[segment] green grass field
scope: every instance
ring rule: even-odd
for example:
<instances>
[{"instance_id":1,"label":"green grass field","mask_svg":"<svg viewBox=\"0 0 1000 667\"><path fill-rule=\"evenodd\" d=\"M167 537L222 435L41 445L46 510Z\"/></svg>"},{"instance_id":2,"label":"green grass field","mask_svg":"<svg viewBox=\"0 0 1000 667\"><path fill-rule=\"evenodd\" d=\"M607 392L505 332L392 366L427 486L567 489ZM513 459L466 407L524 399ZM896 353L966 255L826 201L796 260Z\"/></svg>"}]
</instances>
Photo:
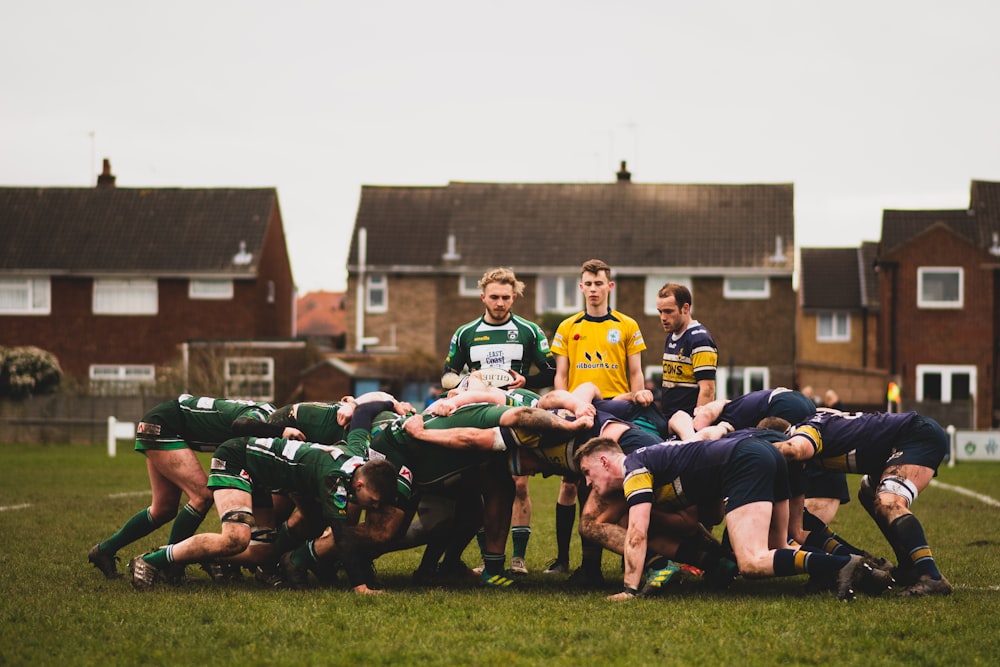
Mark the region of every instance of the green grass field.
<instances>
[{"instance_id":1,"label":"green grass field","mask_svg":"<svg viewBox=\"0 0 1000 667\"><path fill-rule=\"evenodd\" d=\"M378 560L379 578L390 594L371 598L336 589L297 591L264 589L248 576L243 582L215 585L198 568L188 567L190 581L179 587L162 586L151 593L134 592L126 578L107 582L86 560L87 550L148 502L148 486L142 457L126 449L110 459L101 446L0 446L0 665L441 665L614 664L651 665L993 665L1000 659L997 618L1000 607L1000 508L941 487L926 489L915 505L940 566L957 590L951 597L924 599L859 598L851 603L838 602L832 594L804 597L800 591L804 577L762 581L738 580L728 592L709 592L696 580L684 581L670 596L616 604L605 601L603 593L565 591L559 579L539 572L555 551L553 507L559 480L535 478L530 485L535 514L527 561L532 572L517 590L415 588L408 580L419 559L419 550L389 555ZM891 550L855 500L841 510L833 527L852 542L888 558ZM1000 498L1000 465L962 464L941 470L939 481ZM124 561L165 541L168 526L120 553ZM620 589L620 558L606 554L604 561L609 593ZM203 527L214 530L219 526L214 514ZM471 566L479 559L469 550L466 560Z\"/></svg>"}]
</instances>

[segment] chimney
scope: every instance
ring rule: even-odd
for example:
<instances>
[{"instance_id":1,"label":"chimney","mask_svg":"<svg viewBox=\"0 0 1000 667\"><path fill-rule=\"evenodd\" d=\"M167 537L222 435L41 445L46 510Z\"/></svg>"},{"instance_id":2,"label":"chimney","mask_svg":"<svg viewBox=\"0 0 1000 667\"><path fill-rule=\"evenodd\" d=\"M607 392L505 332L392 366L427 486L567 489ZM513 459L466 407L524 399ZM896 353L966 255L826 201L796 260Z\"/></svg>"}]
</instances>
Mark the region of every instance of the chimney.
<instances>
[{"instance_id":1,"label":"chimney","mask_svg":"<svg viewBox=\"0 0 1000 667\"><path fill-rule=\"evenodd\" d=\"M621 165L620 170L616 173L618 183L627 183L631 181L631 172L628 171L626 167L626 161L622 160L620 164Z\"/></svg>"},{"instance_id":2,"label":"chimney","mask_svg":"<svg viewBox=\"0 0 1000 667\"><path fill-rule=\"evenodd\" d=\"M111 173L110 160L107 158L103 158L103 166L102 173L98 176L97 183L97 189L115 188L116 177Z\"/></svg>"}]
</instances>

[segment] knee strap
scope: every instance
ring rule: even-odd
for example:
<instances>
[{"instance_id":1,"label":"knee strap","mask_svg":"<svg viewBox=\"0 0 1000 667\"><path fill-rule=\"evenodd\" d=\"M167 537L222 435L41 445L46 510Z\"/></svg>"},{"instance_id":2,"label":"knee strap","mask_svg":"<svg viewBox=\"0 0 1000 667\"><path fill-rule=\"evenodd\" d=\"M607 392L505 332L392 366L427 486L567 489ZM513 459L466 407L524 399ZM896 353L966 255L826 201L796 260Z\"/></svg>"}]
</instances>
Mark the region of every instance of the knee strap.
<instances>
[{"instance_id":1,"label":"knee strap","mask_svg":"<svg viewBox=\"0 0 1000 667\"><path fill-rule=\"evenodd\" d=\"M278 533L277 529L269 528L263 528L259 529L251 530L251 542L262 544L272 544L276 542Z\"/></svg>"},{"instance_id":2,"label":"knee strap","mask_svg":"<svg viewBox=\"0 0 1000 667\"><path fill-rule=\"evenodd\" d=\"M882 479L876 491L877 494L890 493L902 497L906 503L907 507L915 500L918 494L918 490L914 484L905 478L893 475L889 475Z\"/></svg>"},{"instance_id":3,"label":"knee strap","mask_svg":"<svg viewBox=\"0 0 1000 667\"><path fill-rule=\"evenodd\" d=\"M221 523L242 523L252 529L255 525L255 521L251 508L238 508L227 512L221 516Z\"/></svg>"}]
</instances>

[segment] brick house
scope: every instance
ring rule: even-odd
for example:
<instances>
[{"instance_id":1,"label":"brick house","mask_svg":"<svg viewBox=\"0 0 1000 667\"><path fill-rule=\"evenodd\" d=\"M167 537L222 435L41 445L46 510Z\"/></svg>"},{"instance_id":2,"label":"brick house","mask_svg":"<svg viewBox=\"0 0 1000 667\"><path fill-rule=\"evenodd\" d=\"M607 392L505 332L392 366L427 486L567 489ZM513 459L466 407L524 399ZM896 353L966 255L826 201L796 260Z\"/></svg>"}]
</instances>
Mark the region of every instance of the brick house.
<instances>
[{"instance_id":1,"label":"brick house","mask_svg":"<svg viewBox=\"0 0 1000 667\"><path fill-rule=\"evenodd\" d=\"M69 384L96 394L135 392L155 387L170 391L179 386L194 392L283 400L297 386L299 372L305 365L305 342L293 340L294 288L276 190L272 188L238 189L118 188L106 159L96 188L0 188L0 225L5 241L0 247L0 346L35 345L57 355Z\"/></svg>"},{"instance_id":2,"label":"brick house","mask_svg":"<svg viewBox=\"0 0 1000 667\"><path fill-rule=\"evenodd\" d=\"M989 429L1000 423L1000 405L996 370L1000 355L1000 187L1000 183L972 181L970 207L966 210L922 211L884 210L878 258L881 316L878 347L878 365L886 368L899 381L904 409L913 409L963 428Z\"/></svg>"},{"instance_id":3,"label":"brick house","mask_svg":"<svg viewBox=\"0 0 1000 667\"><path fill-rule=\"evenodd\" d=\"M526 284L525 296L515 304L515 312L540 323L551 334L559 320L584 308L578 287L580 264L589 258L602 258L614 268L612 306L638 320L648 347L642 358L649 377L658 379L664 336L655 308L656 292L668 279L684 283L693 289L695 316L711 330L720 349L719 396L733 396L756 388L791 384L794 380L795 323L793 185L645 184L633 182L623 163L616 182L575 184L459 183L429 187L363 186L348 263L348 348L382 354L404 355L436 382L454 330L483 312L476 283L486 268L509 265Z\"/></svg>"},{"instance_id":4,"label":"brick house","mask_svg":"<svg viewBox=\"0 0 1000 667\"><path fill-rule=\"evenodd\" d=\"M857 410L885 409L888 372L877 366L877 350L879 314L878 297L878 274L875 270L876 242L866 242L856 248L801 248L799 260L799 306L796 325L797 336L796 375L798 387L811 387L820 398L827 389L834 389L848 409Z\"/></svg>"}]
</instances>

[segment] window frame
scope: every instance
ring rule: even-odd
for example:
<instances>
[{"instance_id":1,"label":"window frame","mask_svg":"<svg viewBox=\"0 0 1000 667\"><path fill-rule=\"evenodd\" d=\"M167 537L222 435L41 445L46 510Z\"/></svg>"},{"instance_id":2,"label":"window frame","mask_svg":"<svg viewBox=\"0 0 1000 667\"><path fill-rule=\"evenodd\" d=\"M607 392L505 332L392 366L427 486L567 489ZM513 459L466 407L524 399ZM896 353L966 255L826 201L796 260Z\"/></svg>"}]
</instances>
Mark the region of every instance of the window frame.
<instances>
[{"instance_id":1,"label":"window frame","mask_svg":"<svg viewBox=\"0 0 1000 667\"><path fill-rule=\"evenodd\" d=\"M0 309L0 315L28 315L43 316L51 314L51 281L49 277L30 277L16 278L10 277L0 278L0 289L14 293L23 293L26 307L20 308ZM35 305L40 296L43 301L42 305Z\"/></svg>"},{"instance_id":2,"label":"window frame","mask_svg":"<svg viewBox=\"0 0 1000 667\"><path fill-rule=\"evenodd\" d=\"M923 309L962 309L964 305L964 267L958 266L923 266L917 268L917 307ZM936 274L938 275L951 274L957 275L958 281L957 289L958 293L956 300L932 300L925 296L925 277Z\"/></svg>"},{"instance_id":3,"label":"window frame","mask_svg":"<svg viewBox=\"0 0 1000 667\"><path fill-rule=\"evenodd\" d=\"M483 293L478 284L481 277L480 275L468 274L461 274L458 279L459 284L458 289L459 296L464 297L478 297ZM472 285L467 284L470 279L472 281Z\"/></svg>"},{"instance_id":4,"label":"window frame","mask_svg":"<svg viewBox=\"0 0 1000 667\"><path fill-rule=\"evenodd\" d=\"M580 283L580 278L578 274L550 274L548 275L539 275L537 279L536 302L536 312L540 314L547 313L572 314L584 310L584 301L582 292L579 287ZM545 303L546 291L544 281L554 279L556 283L556 303L554 307L550 307ZM566 298L567 294L567 283L571 284L575 290L573 302L569 304Z\"/></svg>"},{"instance_id":5,"label":"window frame","mask_svg":"<svg viewBox=\"0 0 1000 667\"><path fill-rule=\"evenodd\" d=\"M842 310L829 310L816 313L816 338L817 342L826 343L837 343L850 342L851 338L851 312ZM822 331L822 319L827 316L832 317L831 333L825 336ZM839 318L843 318L844 322L845 334L838 334L836 330L836 325Z\"/></svg>"},{"instance_id":6,"label":"window frame","mask_svg":"<svg viewBox=\"0 0 1000 667\"><path fill-rule=\"evenodd\" d=\"M225 357L223 362L224 380L227 398L236 398L248 400L269 402L274 400L275 388L274 378L275 374L275 363L273 357L241 356ZM240 363L263 363L267 369L264 375L245 373L234 373L230 365ZM269 391L265 392L248 393L242 389L243 383L250 384L259 383L266 386Z\"/></svg>"},{"instance_id":7,"label":"window frame","mask_svg":"<svg viewBox=\"0 0 1000 667\"><path fill-rule=\"evenodd\" d=\"M149 316L158 314L158 281L154 278L95 278L93 282L92 297L92 311L94 315L131 316ZM146 302L144 309L140 303L130 303L128 307L118 309L101 303L102 296L108 298L126 296L133 298L138 302L140 297L151 299L151 303ZM126 288L128 292L123 291L118 294L101 294L112 288Z\"/></svg>"},{"instance_id":8,"label":"window frame","mask_svg":"<svg viewBox=\"0 0 1000 667\"><path fill-rule=\"evenodd\" d=\"M694 300L694 291L690 275L670 274L651 274L646 276L644 287L644 315L659 317L659 313L657 306L658 292L666 283L676 283L684 285L688 288L692 295L692 303Z\"/></svg>"},{"instance_id":9,"label":"window frame","mask_svg":"<svg viewBox=\"0 0 1000 667\"><path fill-rule=\"evenodd\" d=\"M975 365L963 364L917 364L915 368L916 386L916 401L935 400L925 398L925 375L936 373L942 375L940 403L951 403L955 400L952 395L952 376L964 374L969 375L969 386L970 398L975 402L978 369Z\"/></svg>"},{"instance_id":10,"label":"window frame","mask_svg":"<svg viewBox=\"0 0 1000 667\"><path fill-rule=\"evenodd\" d=\"M365 312L370 313L384 313L388 312L388 279L386 273L375 273L366 275L365 280ZM382 296L382 304L373 304L372 299L373 294L378 294L380 292Z\"/></svg>"},{"instance_id":11,"label":"window frame","mask_svg":"<svg viewBox=\"0 0 1000 667\"><path fill-rule=\"evenodd\" d=\"M232 279L190 279L189 284L188 297L192 300L233 300L235 295L234 282ZM213 292L213 287L217 288Z\"/></svg>"},{"instance_id":12,"label":"window frame","mask_svg":"<svg viewBox=\"0 0 1000 667\"><path fill-rule=\"evenodd\" d=\"M717 369L716 376L716 399L732 399L759 389L770 388L770 372L767 366L733 366L731 370L729 367L720 365ZM741 376L742 391L732 396L728 395L728 383L730 376L730 369L735 377L737 375ZM755 383L752 378L759 377L760 381Z\"/></svg>"},{"instance_id":13,"label":"window frame","mask_svg":"<svg viewBox=\"0 0 1000 667\"><path fill-rule=\"evenodd\" d=\"M739 300L763 300L770 299L771 295L771 282L769 276L728 276L724 277L723 294L724 299ZM763 280L763 290L756 290L740 289L734 286L731 282L738 280Z\"/></svg>"}]
</instances>

